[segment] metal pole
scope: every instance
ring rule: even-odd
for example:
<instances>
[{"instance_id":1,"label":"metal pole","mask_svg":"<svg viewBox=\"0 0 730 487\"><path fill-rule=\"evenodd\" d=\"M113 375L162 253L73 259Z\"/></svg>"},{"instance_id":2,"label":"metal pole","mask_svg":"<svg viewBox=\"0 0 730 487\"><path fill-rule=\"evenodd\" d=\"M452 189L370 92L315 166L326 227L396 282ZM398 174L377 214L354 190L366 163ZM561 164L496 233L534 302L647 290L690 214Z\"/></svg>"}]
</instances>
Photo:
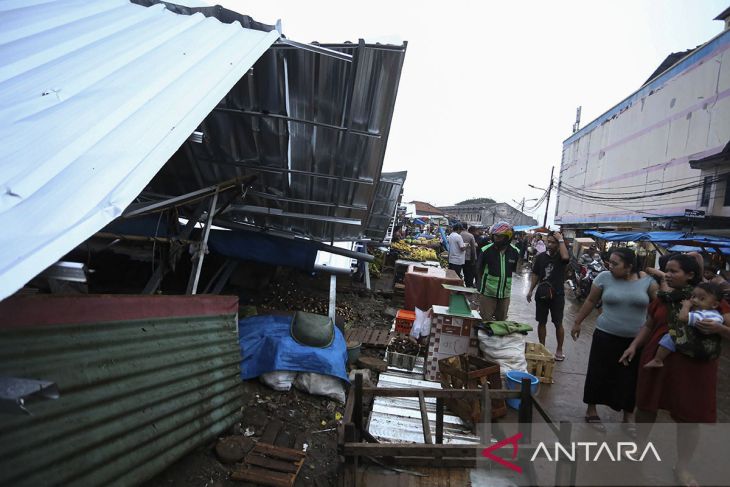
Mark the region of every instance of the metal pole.
<instances>
[{"instance_id":1,"label":"metal pole","mask_svg":"<svg viewBox=\"0 0 730 487\"><path fill-rule=\"evenodd\" d=\"M329 316L333 323L335 322L336 318L336 275L332 274L330 277L329 302Z\"/></svg>"},{"instance_id":2,"label":"metal pole","mask_svg":"<svg viewBox=\"0 0 730 487\"><path fill-rule=\"evenodd\" d=\"M197 255L195 273L190 290L190 294L194 295L196 294L205 253L207 247L207 243L214 213L216 208L219 193L217 189L213 196L208 215L205 226L203 238L200 244Z\"/></svg>"},{"instance_id":3,"label":"metal pole","mask_svg":"<svg viewBox=\"0 0 730 487\"><path fill-rule=\"evenodd\" d=\"M546 206L543 224L543 227L546 227L547 218L549 206L550 199L550 195L553 187L553 183L554 165L551 170L551 174L550 183L547 190L547 195Z\"/></svg>"}]
</instances>

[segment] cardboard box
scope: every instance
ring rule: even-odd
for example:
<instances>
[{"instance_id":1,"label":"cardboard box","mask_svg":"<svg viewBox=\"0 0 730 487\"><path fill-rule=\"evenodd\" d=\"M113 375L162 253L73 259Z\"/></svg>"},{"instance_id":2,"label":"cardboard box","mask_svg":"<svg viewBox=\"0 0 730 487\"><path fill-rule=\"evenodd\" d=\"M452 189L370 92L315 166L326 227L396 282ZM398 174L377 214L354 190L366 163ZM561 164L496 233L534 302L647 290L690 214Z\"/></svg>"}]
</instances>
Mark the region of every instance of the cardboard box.
<instances>
[{"instance_id":1,"label":"cardboard box","mask_svg":"<svg viewBox=\"0 0 730 487\"><path fill-rule=\"evenodd\" d=\"M434 305L429 346L425 364L425 380L441 381L438 364L438 360L458 355L465 354L478 355L478 343L476 325L482 320L477 310L472 312L471 318L450 314L447 306Z\"/></svg>"}]
</instances>

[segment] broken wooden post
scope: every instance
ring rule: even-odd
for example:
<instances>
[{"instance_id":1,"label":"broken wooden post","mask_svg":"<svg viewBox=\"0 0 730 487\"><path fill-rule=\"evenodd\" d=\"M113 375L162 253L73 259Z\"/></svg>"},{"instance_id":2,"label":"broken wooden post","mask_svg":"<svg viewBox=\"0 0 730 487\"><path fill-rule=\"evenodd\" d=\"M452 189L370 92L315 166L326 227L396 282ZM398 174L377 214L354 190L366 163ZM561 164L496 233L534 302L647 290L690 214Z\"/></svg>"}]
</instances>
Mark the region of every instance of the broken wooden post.
<instances>
[{"instance_id":1,"label":"broken wooden post","mask_svg":"<svg viewBox=\"0 0 730 487\"><path fill-rule=\"evenodd\" d=\"M438 396L436 403L436 444L443 444L443 427L444 405L444 398Z\"/></svg>"},{"instance_id":2,"label":"broken wooden post","mask_svg":"<svg viewBox=\"0 0 730 487\"><path fill-rule=\"evenodd\" d=\"M357 436L356 441L360 441L362 437L363 427L363 377L361 373L357 373L355 376L355 390L353 414L353 423L355 424Z\"/></svg>"},{"instance_id":3,"label":"broken wooden post","mask_svg":"<svg viewBox=\"0 0 730 487\"><path fill-rule=\"evenodd\" d=\"M518 413L519 430L523 435L521 442L528 444L531 442L532 420L532 407L531 380L528 378L523 378L521 383L520 398L520 405Z\"/></svg>"},{"instance_id":4,"label":"broken wooden post","mask_svg":"<svg viewBox=\"0 0 730 487\"><path fill-rule=\"evenodd\" d=\"M427 444L432 444L433 442L431 434L429 421L426 406L425 397L423 391L419 391L419 401L423 432L424 438L424 442Z\"/></svg>"}]
</instances>

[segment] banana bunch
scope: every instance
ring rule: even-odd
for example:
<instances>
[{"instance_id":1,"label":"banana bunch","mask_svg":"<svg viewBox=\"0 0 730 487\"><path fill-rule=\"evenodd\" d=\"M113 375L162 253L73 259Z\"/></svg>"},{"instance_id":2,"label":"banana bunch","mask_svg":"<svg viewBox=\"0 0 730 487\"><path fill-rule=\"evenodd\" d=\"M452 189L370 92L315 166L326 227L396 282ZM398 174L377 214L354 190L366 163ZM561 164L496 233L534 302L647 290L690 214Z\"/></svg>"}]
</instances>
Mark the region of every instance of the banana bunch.
<instances>
[{"instance_id":1,"label":"banana bunch","mask_svg":"<svg viewBox=\"0 0 730 487\"><path fill-rule=\"evenodd\" d=\"M399 242L394 242L390 244L391 249L397 250L398 251L407 253L411 251L411 246L405 242L403 241L397 241Z\"/></svg>"},{"instance_id":2,"label":"banana bunch","mask_svg":"<svg viewBox=\"0 0 730 487\"><path fill-rule=\"evenodd\" d=\"M418 247L411 250L410 255L410 260L421 261L433 260L437 260L437 256L433 249L421 247Z\"/></svg>"}]
</instances>

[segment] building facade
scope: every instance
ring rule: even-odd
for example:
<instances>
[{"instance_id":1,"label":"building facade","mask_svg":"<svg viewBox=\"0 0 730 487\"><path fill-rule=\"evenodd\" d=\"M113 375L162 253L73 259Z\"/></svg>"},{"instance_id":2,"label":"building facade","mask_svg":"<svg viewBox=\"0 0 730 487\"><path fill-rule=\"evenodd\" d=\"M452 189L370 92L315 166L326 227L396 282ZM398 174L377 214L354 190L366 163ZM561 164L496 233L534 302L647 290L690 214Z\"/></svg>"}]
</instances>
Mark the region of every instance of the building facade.
<instances>
[{"instance_id":1,"label":"building facade","mask_svg":"<svg viewBox=\"0 0 730 487\"><path fill-rule=\"evenodd\" d=\"M525 214L505 203L490 203L492 204L459 205L440 207L438 208L450 218L459 220L469 225L487 227L499 221L506 221L514 226L523 225L533 226L538 224L537 220Z\"/></svg>"},{"instance_id":2,"label":"building facade","mask_svg":"<svg viewBox=\"0 0 730 487\"><path fill-rule=\"evenodd\" d=\"M726 182L712 173L702 174L697 163L692 166L688 162L705 160L721 152L730 139L730 31L726 30L701 46L686 52L671 55L639 90L564 141L559 179L555 222L565 228L611 228L615 229L654 228L682 228L695 224L684 215L705 212L709 216L716 210L723 214L730 208L724 208ZM711 220L703 220L706 226L718 225ZM723 20L727 17L727 10L716 19Z\"/></svg>"}]
</instances>

